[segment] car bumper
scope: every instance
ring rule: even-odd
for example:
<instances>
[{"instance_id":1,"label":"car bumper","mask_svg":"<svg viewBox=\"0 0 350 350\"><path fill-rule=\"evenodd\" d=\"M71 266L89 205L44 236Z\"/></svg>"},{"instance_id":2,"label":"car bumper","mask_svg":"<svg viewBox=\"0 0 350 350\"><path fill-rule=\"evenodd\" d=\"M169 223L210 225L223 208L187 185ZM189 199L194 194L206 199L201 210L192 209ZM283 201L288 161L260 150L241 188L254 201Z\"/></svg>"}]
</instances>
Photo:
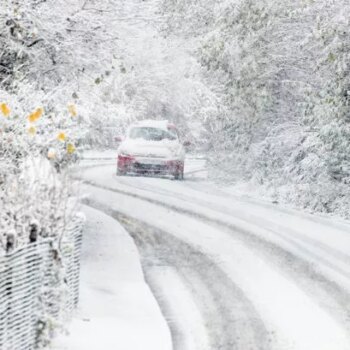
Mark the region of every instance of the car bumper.
<instances>
[{"instance_id":1,"label":"car bumper","mask_svg":"<svg viewBox=\"0 0 350 350\"><path fill-rule=\"evenodd\" d=\"M184 161L182 160L169 160L153 158L137 158L125 156L118 156L118 170L123 173L148 174L166 174L172 175L178 172L183 171Z\"/></svg>"}]
</instances>

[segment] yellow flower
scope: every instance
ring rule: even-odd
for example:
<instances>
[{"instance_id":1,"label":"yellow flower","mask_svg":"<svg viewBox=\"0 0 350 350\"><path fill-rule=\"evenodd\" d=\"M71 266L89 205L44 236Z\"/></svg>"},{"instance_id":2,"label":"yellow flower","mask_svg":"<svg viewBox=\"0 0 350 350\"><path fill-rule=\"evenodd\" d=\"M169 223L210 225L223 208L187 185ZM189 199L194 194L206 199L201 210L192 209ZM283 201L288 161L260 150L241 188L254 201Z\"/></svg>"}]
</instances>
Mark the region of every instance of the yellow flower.
<instances>
[{"instance_id":1,"label":"yellow flower","mask_svg":"<svg viewBox=\"0 0 350 350\"><path fill-rule=\"evenodd\" d=\"M28 133L33 136L36 134L36 128L34 126L30 126L28 129Z\"/></svg>"},{"instance_id":2,"label":"yellow flower","mask_svg":"<svg viewBox=\"0 0 350 350\"><path fill-rule=\"evenodd\" d=\"M57 139L62 142L65 142L67 138L65 133L64 132L60 132L57 136Z\"/></svg>"},{"instance_id":3,"label":"yellow flower","mask_svg":"<svg viewBox=\"0 0 350 350\"><path fill-rule=\"evenodd\" d=\"M3 115L3 116L7 117L9 116L11 111L7 104L5 103L1 103L0 106L1 111Z\"/></svg>"},{"instance_id":4,"label":"yellow flower","mask_svg":"<svg viewBox=\"0 0 350 350\"><path fill-rule=\"evenodd\" d=\"M74 145L75 144L69 143L67 145L67 152L70 154L74 153L76 149Z\"/></svg>"},{"instance_id":5,"label":"yellow flower","mask_svg":"<svg viewBox=\"0 0 350 350\"><path fill-rule=\"evenodd\" d=\"M77 116L77 112L76 107L74 104L70 104L69 106L68 104L68 110L71 115L71 116L75 117Z\"/></svg>"},{"instance_id":6,"label":"yellow flower","mask_svg":"<svg viewBox=\"0 0 350 350\"><path fill-rule=\"evenodd\" d=\"M29 115L28 118L29 122L32 123L36 122L42 115L44 111L43 108L37 108L34 112Z\"/></svg>"}]
</instances>

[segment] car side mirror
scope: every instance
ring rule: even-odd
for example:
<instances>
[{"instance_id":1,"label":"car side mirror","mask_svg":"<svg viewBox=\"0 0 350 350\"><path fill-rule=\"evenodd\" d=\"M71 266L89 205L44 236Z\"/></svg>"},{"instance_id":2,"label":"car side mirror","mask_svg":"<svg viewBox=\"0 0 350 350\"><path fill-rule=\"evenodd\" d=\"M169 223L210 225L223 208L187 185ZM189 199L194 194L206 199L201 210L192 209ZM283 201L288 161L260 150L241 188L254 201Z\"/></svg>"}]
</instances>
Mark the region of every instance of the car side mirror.
<instances>
[{"instance_id":1,"label":"car side mirror","mask_svg":"<svg viewBox=\"0 0 350 350\"><path fill-rule=\"evenodd\" d=\"M191 145L191 142L188 140L187 140L182 144L186 147L187 147Z\"/></svg>"},{"instance_id":2,"label":"car side mirror","mask_svg":"<svg viewBox=\"0 0 350 350\"><path fill-rule=\"evenodd\" d=\"M123 137L121 136L116 136L115 139L116 142L122 142L123 141Z\"/></svg>"}]
</instances>

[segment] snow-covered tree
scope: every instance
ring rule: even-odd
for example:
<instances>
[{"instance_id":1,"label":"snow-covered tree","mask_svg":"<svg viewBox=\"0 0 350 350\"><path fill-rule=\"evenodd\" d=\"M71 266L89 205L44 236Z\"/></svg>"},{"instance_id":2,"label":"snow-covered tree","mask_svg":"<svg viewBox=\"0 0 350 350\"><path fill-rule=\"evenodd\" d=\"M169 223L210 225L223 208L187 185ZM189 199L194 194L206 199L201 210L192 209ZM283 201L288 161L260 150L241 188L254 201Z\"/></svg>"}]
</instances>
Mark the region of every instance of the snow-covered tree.
<instances>
[{"instance_id":1,"label":"snow-covered tree","mask_svg":"<svg viewBox=\"0 0 350 350\"><path fill-rule=\"evenodd\" d=\"M175 36L191 41L194 52L203 69L203 77L217 98L216 112L206 115L205 124L211 143L211 162L216 176L220 175L231 181L248 181L262 185L271 193L304 206L319 210L347 213L349 193L346 184L349 180L349 117L348 90L349 44L347 10L349 6L346 1L335 2L324 0L316 2L276 0L272 1L242 0L219 1L214 4L207 0L193 1L163 0L162 11L168 18L163 32L170 37Z\"/></svg>"}]
</instances>

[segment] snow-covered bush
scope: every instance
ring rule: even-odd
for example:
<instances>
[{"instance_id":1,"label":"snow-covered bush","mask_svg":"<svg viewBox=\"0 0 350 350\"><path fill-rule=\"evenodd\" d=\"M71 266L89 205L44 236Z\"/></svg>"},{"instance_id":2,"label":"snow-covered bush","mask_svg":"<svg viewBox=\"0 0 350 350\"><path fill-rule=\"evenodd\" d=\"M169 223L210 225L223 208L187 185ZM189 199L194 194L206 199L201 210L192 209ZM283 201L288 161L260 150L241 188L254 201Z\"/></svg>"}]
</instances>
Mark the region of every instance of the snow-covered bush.
<instances>
[{"instance_id":1,"label":"snow-covered bush","mask_svg":"<svg viewBox=\"0 0 350 350\"><path fill-rule=\"evenodd\" d=\"M1 213L0 230L2 237L2 249L6 249L6 237L10 235L16 237L15 245L26 243L31 221L39 222L41 235L57 234L66 219L63 209L68 199L70 190L64 169L65 165L77 158L76 149L86 145L88 139L95 143L104 140L104 131L99 132L101 126L108 120L111 125L118 116L118 108L102 99L101 84L113 68L115 46L109 44L115 40L116 32L106 30L106 11L100 11L100 3L96 1L70 1L66 0L48 1L29 0L27 1L2 1L0 9L0 171L0 205L9 208ZM105 4L107 9L116 3L111 1Z\"/></svg>"},{"instance_id":2,"label":"snow-covered bush","mask_svg":"<svg viewBox=\"0 0 350 350\"><path fill-rule=\"evenodd\" d=\"M11 105L5 102L1 102L0 123L1 132L0 143L0 204L3 209L0 214L0 229L1 235L0 250L10 250L20 245L26 244L41 237L55 236L61 234L68 219L66 211L69 199L72 195L68 180L64 170L66 163L73 161L75 156L74 135L68 127L58 129L56 122L52 120L55 116L46 113L42 107L39 107L24 117L23 112L16 104ZM66 115L67 125L75 123L69 119L75 118L68 111ZM57 123L63 127L66 121L61 121Z\"/></svg>"},{"instance_id":3,"label":"snow-covered bush","mask_svg":"<svg viewBox=\"0 0 350 350\"><path fill-rule=\"evenodd\" d=\"M95 50L96 41L91 40L92 27L85 31L75 27L75 20L70 21L70 16L79 10L82 4L65 1L0 1L0 208L0 255L8 253L32 243L48 239L52 242L52 255L50 259L39 303L40 308L37 315L39 321L37 342L44 346L49 342L52 331L60 324L55 312L64 306L64 295L65 279L62 268L61 243L75 213L72 184L67 172L67 165L77 159L77 150L84 139L92 122L89 114L94 104L89 92L94 84L94 78L86 78L83 73L94 75L96 64L88 58ZM88 23L95 27L96 23L86 21L82 26ZM100 56L98 62L104 63Z\"/></svg>"},{"instance_id":4,"label":"snow-covered bush","mask_svg":"<svg viewBox=\"0 0 350 350\"><path fill-rule=\"evenodd\" d=\"M70 162L75 161L75 143L79 133L75 131L78 127L78 114L75 105L64 106L59 113L37 102L42 96L34 92L24 95L32 98L31 104L23 97L22 102L27 101L26 105L35 105L39 106L28 110L15 100L21 95L2 92L4 100L0 101L0 205L2 209L0 213L0 255L14 252L19 248L24 248L35 242L50 241L51 245L46 243L50 251L50 257L45 259L42 255L40 262L48 264L41 291L37 296L39 300L39 308L36 315L38 319L37 340L38 345L44 346L49 343L52 335L61 324L60 310L65 306L65 277L62 262L62 242L75 213L74 206L74 192L67 170L67 166ZM17 91L24 93L22 89Z\"/></svg>"}]
</instances>

